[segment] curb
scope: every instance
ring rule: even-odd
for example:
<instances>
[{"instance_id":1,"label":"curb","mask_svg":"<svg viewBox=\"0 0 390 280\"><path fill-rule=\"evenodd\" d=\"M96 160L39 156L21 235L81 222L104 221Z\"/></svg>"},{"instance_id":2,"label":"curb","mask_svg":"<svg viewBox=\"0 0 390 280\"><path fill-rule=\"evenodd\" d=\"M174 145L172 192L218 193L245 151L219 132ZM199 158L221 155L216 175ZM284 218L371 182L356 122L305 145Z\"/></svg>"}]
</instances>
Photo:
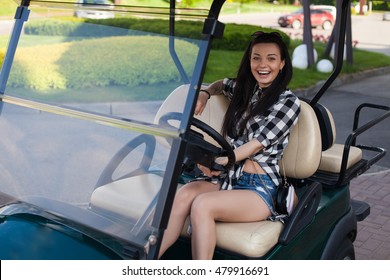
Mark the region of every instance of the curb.
<instances>
[{"instance_id":1,"label":"curb","mask_svg":"<svg viewBox=\"0 0 390 280\"><path fill-rule=\"evenodd\" d=\"M380 75L390 74L390 66L386 66L388 67L384 67L372 69L350 74L344 74L336 78L330 86L329 88L333 88L350 83L363 80L363 79L372 77ZM299 96L310 97L315 95L320 89L326 81L320 81L315 85L307 88L301 89L296 89L292 91Z\"/></svg>"}]
</instances>

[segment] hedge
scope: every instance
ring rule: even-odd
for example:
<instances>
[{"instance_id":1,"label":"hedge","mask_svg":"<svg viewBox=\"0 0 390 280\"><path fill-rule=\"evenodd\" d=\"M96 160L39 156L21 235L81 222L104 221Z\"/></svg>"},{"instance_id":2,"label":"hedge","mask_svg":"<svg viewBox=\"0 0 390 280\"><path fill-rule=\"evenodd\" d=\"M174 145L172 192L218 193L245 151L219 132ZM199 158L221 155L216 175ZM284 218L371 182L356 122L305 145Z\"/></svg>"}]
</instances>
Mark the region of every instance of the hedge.
<instances>
[{"instance_id":1,"label":"hedge","mask_svg":"<svg viewBox=\"0 0 390 280\"><path fill-rule=\"evenodd\" d=\"M169 35L169 27L167 21L162 19L143 19L127 17L122 18L102 19L96 20L88 19L84 21L78 21L72 20L68 21L52 20L44 20L32 22L25 27L25 34L57 36L82 36L95 37L110 33L114 36L118 36L131 33L137 34L140 31ZM251 34L258 30L262 30L266 32L278 31L281 35L288 48L290 44L290 39L288 35L278 30L251 25L229 23L225 25L225 31L222 39L215 39L212 44L212 49L231 50L237 50L241 51L245 49L250 39ZM202 22L196 21L188 21L180 20L175 23L175 35L181 37L193 39L200 39L201 36L200 31L202 28ZM107 33L107 26L116 27L111 29ZM92 23L94 26L88 25L84 23Z\"/></svg>"},{"instance_id":2,"label":"hedge","mask_svg":"<svg viewBox=\"0 0 390 280\"><path fill-rule=\"evenodd\" d=\"M168 25L165 20L155 19L119 18L100 20L82 20L72 18L68 20L49 19L31 21L25 28L25 33L30 35L51 36L63 36L67 38L72 38L76 41L22 48L14 62L12 74L9 79L8 86L31 88L38 90L80 88L114 85L134 86L144 84L178 81L180 76L167 51L168 45L166 36L139 36L146 33L168 34ZM256 27L251 25L226 24L223 39L213 40L212 49L227 50L244 50L252 33L260 29L264 31L274 31L273 29ZM189 61L197 52L197 46L183 40L177 40L175 45L186 72L191 74L193 65ZM176 35L183 38L200 39L201 22L187 21L177 21L176 26ZM286 34L281 34L288 45L291 41ZM153 46L153 51L143 52ZM0 50L0 63L2 60L2 54Z\"/></svg>"},{"instance_id":3,"label":"hedge","mask_svg":"<svg viewBox=\"0 0 390 280\"><path fill-rule=\"evenodd\" d=\"M1 67L1 66L5 56L5 49L0 48L0 69Z\"/></svg>"},{"instance_id":4,"label":"hedge","mask_svg":"<svg viewBox=\"0 0 390 280\"><path fill-rule=\"evenodd\" d=\"M7 84L12 87L22 87L40 90L74 88L86 88L112 85L127 86L135 86L143 84L151 84L165 82L180 81L180 76L167 50L168 41L166 37L151 36L147 37L128 37L97 38L88 40L21 48L14 62L12 74ZM197 46L183 40L175 43L183 66L187 73L192 73L194 56L197 52Z\"/></svg>"}]
</instances>

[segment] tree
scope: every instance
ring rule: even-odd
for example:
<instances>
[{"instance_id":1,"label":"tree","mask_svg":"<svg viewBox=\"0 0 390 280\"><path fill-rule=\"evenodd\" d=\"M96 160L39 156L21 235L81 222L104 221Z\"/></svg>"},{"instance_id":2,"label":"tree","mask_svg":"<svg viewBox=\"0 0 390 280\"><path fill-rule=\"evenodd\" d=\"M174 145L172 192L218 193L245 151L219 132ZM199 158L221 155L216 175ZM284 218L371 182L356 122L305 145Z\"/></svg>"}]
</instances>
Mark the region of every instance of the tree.
<instances>
[{"instance_id":1,"label":"tree","mask_svg":"<svg viewBox=\"0 0 390 280\"><path fill-rule=\"evenodd\" d=\"M366 4L366 0L359 0L359 2L360 8L359 6L360 10L359 8L359 14L362 15L364 14L363 8Z\"/></svg>"}]
</instances>

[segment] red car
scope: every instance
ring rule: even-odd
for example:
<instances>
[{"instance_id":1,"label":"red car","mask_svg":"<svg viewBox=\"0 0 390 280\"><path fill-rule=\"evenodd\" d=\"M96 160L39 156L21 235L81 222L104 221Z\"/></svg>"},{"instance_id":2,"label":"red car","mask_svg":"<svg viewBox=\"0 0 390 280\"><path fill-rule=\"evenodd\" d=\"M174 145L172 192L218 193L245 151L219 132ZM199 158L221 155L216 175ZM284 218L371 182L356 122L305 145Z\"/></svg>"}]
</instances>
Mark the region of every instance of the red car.
<instances>
[{"instance_id":1,"label":"red car","mask_svg":"<svg viewBox=\"0 0 390 280\"><path fill-rule=\"evenodd\" d=\"M326 11L319 9L311 9L311 23L312 27L322 26L323 30L330 30L334 23L334 18L332 14ZM290 14L281 16L278 20L278 24L282 27L286 27L290 26L294 29L298 29L303 27L303 22L304 18L303 9L300 9Z\"/></svg>"}]
</instances>

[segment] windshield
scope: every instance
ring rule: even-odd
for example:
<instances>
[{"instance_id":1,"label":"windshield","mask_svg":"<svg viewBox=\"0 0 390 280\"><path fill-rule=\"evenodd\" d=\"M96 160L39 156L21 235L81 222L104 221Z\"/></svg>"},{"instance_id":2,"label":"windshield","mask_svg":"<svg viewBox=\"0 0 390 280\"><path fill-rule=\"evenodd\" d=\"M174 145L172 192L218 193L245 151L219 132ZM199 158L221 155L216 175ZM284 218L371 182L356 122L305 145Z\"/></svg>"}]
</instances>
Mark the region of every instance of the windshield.
<instances>
[{"instance_id":1,"label":"windshield","mask_svg":"<svg viewBox=\"0 0 390 280\"><path fill-rule=\"evenodd\" d=\"M171 144L180 137L180 129L161 124L156 114L167 96L178 87L182 88L183 102L176 102L175 111L183 114L182 127L188 122L189 114L187 99L189 84L196 86L199 82L202 60L196 61L207 46L201 38L203 23L208 11L200 10L184 10L179 19L191 19L190 26L188 21L175 22L175 27L185 23L195 31L193 39L169 35L169 7L155 9L122 6L105 10L89 7L89 14L110 13L105 19L94 19L78 15L80 7L73 2L30 1L30 15L24 25L9 75L5 65L2 70L0 82L2 94L0 125L1 180L0 191L33 205L53 215L64 217L80 225L144 246L149 235L156 231L161 218L155 211L161 193L165 193L175 179L170 177L176 161ZM4 208L2 214L6 214L11 209ZM83 1L98 3L106 1Z\"/></svg>"}]
</instances>

